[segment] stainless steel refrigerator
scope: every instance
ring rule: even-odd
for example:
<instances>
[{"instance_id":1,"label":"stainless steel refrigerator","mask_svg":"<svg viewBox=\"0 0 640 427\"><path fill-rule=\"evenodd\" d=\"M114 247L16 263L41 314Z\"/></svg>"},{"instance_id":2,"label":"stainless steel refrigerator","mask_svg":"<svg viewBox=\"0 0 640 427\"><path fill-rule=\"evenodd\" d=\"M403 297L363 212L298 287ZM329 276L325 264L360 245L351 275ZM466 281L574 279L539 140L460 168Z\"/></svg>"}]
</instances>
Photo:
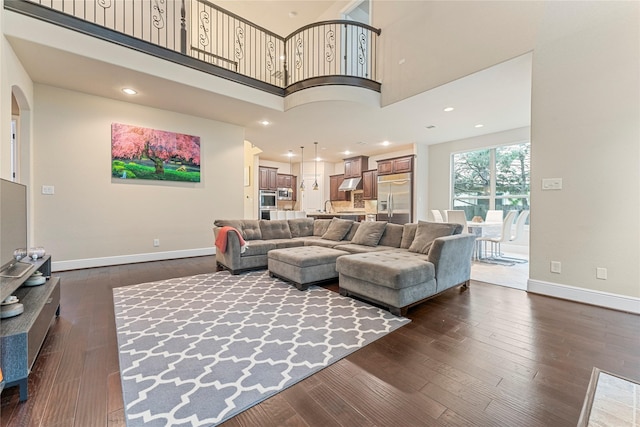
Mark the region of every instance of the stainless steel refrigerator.
<instances>
[{"instance_id":1,"label":"stainless steel refrigerator","mask_svg":"<svg viewBox=\"0 0 640 427\"><path fill-rule=\"evenodd\" d=\"M412 173L395 174L378 176L377 185L377 208L377 221L387 221L391 223L403 224L412 222L412 212L413 208L412 191Z\"/></svg>"}]
</instances>

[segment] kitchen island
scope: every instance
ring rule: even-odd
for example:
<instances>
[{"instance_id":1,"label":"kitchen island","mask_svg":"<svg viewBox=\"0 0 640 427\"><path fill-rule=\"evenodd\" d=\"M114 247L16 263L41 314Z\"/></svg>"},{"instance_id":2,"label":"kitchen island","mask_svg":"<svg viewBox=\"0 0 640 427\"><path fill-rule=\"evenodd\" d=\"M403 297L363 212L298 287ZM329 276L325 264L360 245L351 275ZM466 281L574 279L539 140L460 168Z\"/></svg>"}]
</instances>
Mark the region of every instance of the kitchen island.
<instances>
[{"instance_id":1,"label":"kitchen island","mask_svg":"<svg viewBox=\"0 0 640 427\"><path fill-rule=\"evenodd\" d=\"M307 212L307 216L316 219L330 219L336 217L342 219L346 219L363 222L366 218L367 212L363 211L342 211L340 212L330 212L332 213L324 212Z\"/></svg>"}]
</instances>

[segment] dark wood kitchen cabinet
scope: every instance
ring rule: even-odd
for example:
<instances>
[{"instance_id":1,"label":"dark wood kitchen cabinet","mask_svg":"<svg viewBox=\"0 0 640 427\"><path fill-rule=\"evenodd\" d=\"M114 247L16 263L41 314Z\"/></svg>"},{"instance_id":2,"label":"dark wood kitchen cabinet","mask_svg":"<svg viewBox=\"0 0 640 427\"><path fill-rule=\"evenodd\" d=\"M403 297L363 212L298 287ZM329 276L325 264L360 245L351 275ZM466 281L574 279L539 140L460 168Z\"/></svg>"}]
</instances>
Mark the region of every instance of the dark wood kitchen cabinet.
<instances>
[{"instance_id":1,"label":"dark wood kitchen cabinet","mask_svg":"<svg viewBox=\"0 0 640 427\"><path fill-rule=\"evenodd\" d=\"M277 168L275 168L260 166L259 169L259 190L271 190L275 191L278 187L277 174Z\"/></svg>"},{"instance_id":2,"label":"dark wood kitchen cabinet","mask_svg":"<svg viewBox=\"0 0 640 427\"><path fill-rule=\"evenodd\" d=\"M377 168L372 170L362 172L363 190L363 200L377 200Z\"/></svg>"},{"instance_id":3,"label":"dark wood kitchen cabinet","mask_svg":"<svg viewBox=\"0 0 640 427\"><path fill-rule=\"evenodd\" d=\"M358 156L352 158L344 159L344 179L354 178L361 177L364 170L368 168L368 156Z\"/></svg>"},{"instance_id":4,"label":"dark wood kitchen cabinet","mask_svg":"<svg viewBox=\"0 0 640 427\"><path fill-rule=\"evenodd\" d=\"M396 158L381 160L377 161L377 175L387 175L391 174L400 173L412 172L413 168L413 160L414 156L405 156Z\"/></svg>"},{"instance_id":5,"label":"dark wood kitchen cabinet","mask_svg":"<svg viewBox=\"0 0 640 427\"><path fill-rule=\"evenodd\" d=\"M350 192L337 190L343 182L345 178L343 173L339 175L334 175L330 176L330 201L346 201L350 200Z\"/></svg>"},{"instance_id":6,"label":"dark wood kitchen cabinet","mask_svg":"<svg viewBox=\"0 0 640 427\"><path fill-rule=\"evenodd\" d=\"M292 175L284 174L277 174L277 187L280 188L291 188L292 186Z\"/></svg>"}]
</instances>

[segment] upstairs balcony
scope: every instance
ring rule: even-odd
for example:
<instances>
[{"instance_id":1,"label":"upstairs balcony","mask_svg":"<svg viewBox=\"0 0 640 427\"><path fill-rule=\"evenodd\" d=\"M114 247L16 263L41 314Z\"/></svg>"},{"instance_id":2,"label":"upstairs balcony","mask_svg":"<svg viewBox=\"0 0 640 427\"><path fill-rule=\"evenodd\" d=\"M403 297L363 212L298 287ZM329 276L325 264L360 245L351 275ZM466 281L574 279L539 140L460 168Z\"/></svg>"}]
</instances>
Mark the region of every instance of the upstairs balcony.
<instances>
[{"instance_id":1,"label":"upstairs balcony","mask_svg":"<svg viewBox=\"0 0 640 427\"><path fill-rule=\"evenodd\" d=\"M348 85L380 92L376 52L380 30L358 22L342 20L326 21L308 25L283 38L205 0L13 0L3 2L6 9L143 52L277 95L284 96L306 88L327 85Z\"/></svg>"}]
</instances>

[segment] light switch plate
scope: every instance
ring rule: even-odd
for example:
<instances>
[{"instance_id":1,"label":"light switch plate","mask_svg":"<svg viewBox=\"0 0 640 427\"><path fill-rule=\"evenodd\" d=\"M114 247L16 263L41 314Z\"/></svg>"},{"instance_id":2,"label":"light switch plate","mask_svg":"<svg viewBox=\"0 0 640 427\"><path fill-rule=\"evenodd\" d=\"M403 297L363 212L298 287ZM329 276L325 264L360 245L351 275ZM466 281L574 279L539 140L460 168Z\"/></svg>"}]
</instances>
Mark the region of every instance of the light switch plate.
<instances>
[{"instance_id":1,"label":"light switch plate","mask_svg":"<svg viewBox=\"0 0 640 427\"><path fill-rule=\"evenodd\" d=\"M55 190L54 187L54 186L47 185L43 185L41 190L43 195L54 195Z\"/></svg>"},{"instance_id":2,"label":"light switch plate","mask_svg":"<svg viewBox=\"0 0 640 427\"><path fill-rule=\"evenodd\" d=\"M544 178L546 179L542 179L542 190L558 190L562 189L562 178Z\"/></svg>"}]
</instances>

